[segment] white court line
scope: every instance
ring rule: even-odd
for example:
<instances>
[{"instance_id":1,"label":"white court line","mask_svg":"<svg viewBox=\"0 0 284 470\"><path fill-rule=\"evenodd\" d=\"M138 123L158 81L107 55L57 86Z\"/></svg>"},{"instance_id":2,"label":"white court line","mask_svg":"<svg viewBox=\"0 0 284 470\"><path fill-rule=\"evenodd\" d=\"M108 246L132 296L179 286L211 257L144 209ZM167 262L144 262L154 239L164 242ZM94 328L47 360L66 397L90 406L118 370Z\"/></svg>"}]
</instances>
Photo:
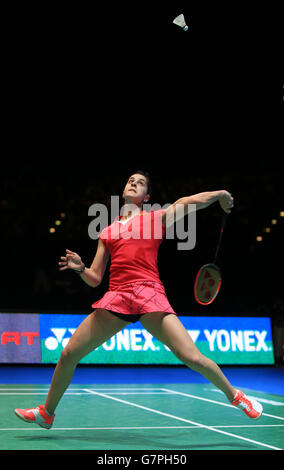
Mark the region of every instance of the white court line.
<instances>
[{"instance_id":1,"label":"white court line","mask_svg":"<svg viewBox=\"0 0 284 470\"><path fill-rule=\"evenodd\" d=\"M153 389L152 391L148 391L144 392L143 389L121 389L128 391L120 392L112 391L109 389L89 389L92 390L99 390L97 391L105 390L107 393L111 391L112 395L170 395L171 393L164 391L156 391L157 389ZM16 391L10 392L0 390L0 396L13 395L47 395L48 388L43 391L33 391L37 389L22 389L25 390L34 390L32 391L19 391L19 389L9 389L12 390L18 390ZM90 392L83 391L79 392L74 390L83 390L81 389L67 389L64 395L88 395ZM120 389L112 389L115 390L122 390ZM37 390L42 390L41 388Z\"/></svg>"},{"instance_id":2,"label":"white court line","mask_svg":"<svg viewBox=\"0 0 284 470\"><path fill-rule=\"evenodd\" d=\"M21 395L19 396L30 395L47 395L47 391L43 392L7 392L1 393L0 391L0 396ZM85 392L65 392L64 396L69 395L67 396L76 395L87 395L87 393Z\"/></svg>"},{"instance_id":3,"label":"white court line","mask_svg":"<svg viewBox=\"0 0 284 470\"><path fill-rule=\"evenodd\" d=\"M0 386L0 392L3 391L39 391L43 390L47 391L50 389L48 388L39 388L35 387L31 388L20 388L16 387L12 388L1 388ZM82 388L78 389L76 390L82 390L80 389Z\"/></svg>"},{"instance_id":4,"label":"white court line","mask_svg":"<svg viewBox=\"0 0 284 470\"><path fill-rule=\"evenodd\" d=\"M111 392L112 395L170 395L170 393L164 391L162 392L140 392L137 391L133 392Z\"/></svg>"},{"instance_id":5,"label":"white court line","mask_svg":"<svg viewBox=\"0 0 284 470\"><path fill-rule=\"evenodd\" d=\"M128 388L130 387L116 388L95 388L91 387L93 388L88 388L88 390L101 391L105 390L110 391L129 391L127 390L134 391L141 391L145 390L150 391L155 391L159 390L160 391L164 390L164 389L156 387L155 388L151 387L152 388L146 387L134 387Z\"/></svg>"},{"instance_id":6,"label":"white court line","mask_svg":"<svg viewBox=\"0 0 284 470\"><path fill-rule=\"evenodd\" d=\"M236 407L232 405L218 401L201 397L200 397L190 394L183 392L179 392L174 390L163 388L162 390L175 394L188 397L195 399L204 401L209 402L220 405L233 408L236 409ZM272 417L273 418L281 420L284 420L284 417L282 417L265 413L263 413L262 416Z\"/></svg>"},{"instance_id":7,"label":"white court line","mask_svg":"<svg viewBox=\"0 0 284 470\"><path fill-rule=\"evenodd\" d=\"M220 429L219 429L186 419L170 414L163 412L157 410L124 400L105 394L90 390L91 389L83 389L93 395L100 396L106 398L126 404L132 406L161 415L182 421L203 428L219 433L255 444L260 446L265 447L276 450L283 450L279 448L274 446L273 446L241 436L235 434L229 433Z\"/></svg>"},{"instance_id":8,"label":"white court line","mask_svg":"<svg viewBox=\"0 0 284 470\"><path fill-rule=\"evenodd\" d=\"M53 427L48 431L63 430L128 430L159 429L194 429L198 426L195 425L190 426L135 426L113 427L57 427ZM226 428L243 427L247 428L254 427L284 427L284 425L217 425L211 427L216 428ZM0 428L0 431L30 431L31 428L24 427L26 428ZM45 431L45 429L40 427L32 428L32 431L38 430L39 431Z\"/></svg>"},{"instance_id":9,"label":"white court line","mask_svg":"<svg viewBox=\"0 0 284 470\"><path fill-rule=\"evenodd\" d=\"M72 428L74 427L65 428L57 427L53 427L48 431L63 430L130 430L151 429L188 429L196 428L196 426L165 426L155 427L151 426L145 427L134 427L129 426L129 427L125 426L125 427L80 427ZM0 428L0 431L30 431L31 429L26 427L24 428ZM37 430L41 431L46 429L39 427L36 428L32 428L32 430L33 431Z\"/></svg>"},{"instance_id":10,"label":"white court line","mask_svg":"<svg viewBox=\"0 0 284 470\"><path fill-rule=\"evenodd\" d=\"M136 391L134 390L141 391L145 390L150 391L154 391L158 390L161 391L164 389L160 388L150 388L142 387L138 388L136 387L132 388L126 387L120 388L122 387L111 388L107 387L109 388L89 388L89 390L102 391L129 391L127 390ZM50 387L46 387L20 388L16 387L10 388L1 388L1 385L0 388L0 392L3 391L29 391L44 390L48 391ZM74 390L83 390L82 387L69 387L67 390L71 391Z\"/></svg>"},{"instance_id":11,"label":"white court line","mask_svg":"<svg viewBox=\"0 0 284 470\"><path fill-rule=\"evenodd\" d=\"M211 427L218 428L253 428L258 427L256 428L269 427L284 427L284 425L282 424L269 424L263 425L265 424L260 424L256 425L253 424L249 425L215 425Z\"/></svg>"},{"instance_id":12,"label":"white court line","mask_svg":"<svg viewBox=\"0 0 284 470\"><path fill-rule=\"evenodd\" d=\"M159 392L155 393L151 392L112 392L111 391L112 395L170 395L170 393L166 392ZM1 393L0 391L0 396L13 395L47 395L47 391L43 392L7 392ZM73 392L69 391L71 392L65 392L64 395L88 395L88 393L86 392Z\"/></svg>"},{"instance_id":13,"label":"white court line","mask_svg":"<svg viewBox=\"0 0 284 470\"><path fill-rule=\"evenodd\" d=\"M267 413L264 413L261 415L265 416L281 420L284 420L284 417L281 417L276 415L272 415Z\"/></svg>"}]
</instances>

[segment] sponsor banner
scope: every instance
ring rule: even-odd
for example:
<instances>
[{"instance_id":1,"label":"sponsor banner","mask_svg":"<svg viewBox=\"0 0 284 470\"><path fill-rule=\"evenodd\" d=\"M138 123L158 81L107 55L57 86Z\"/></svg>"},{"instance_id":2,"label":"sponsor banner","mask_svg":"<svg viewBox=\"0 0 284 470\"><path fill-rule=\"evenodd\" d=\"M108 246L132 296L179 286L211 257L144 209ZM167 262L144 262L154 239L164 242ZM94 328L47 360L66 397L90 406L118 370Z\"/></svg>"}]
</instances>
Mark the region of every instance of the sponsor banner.
<instances>
[{"instance_id":1,"label":"sponsor banner","mask_svg":"<svg viewBox=\"0 0 284 470\"><path fill-rule=\"evenodd\" d=\"M274 364L274 357L270 318L266 317L211 317L179 316L181 321L196 345L203 354L220 364ZM77 328L87 315L43 314L10 314L0 313L0 363L56 363L59 359L62 351ZM138 322L127 326L91 353L81 360L81 363L98 364L182 364L166 346L158 341Z\"/></svg>"},{"instance_id":2,"label":"sponsor banner","mask_svg":"<svg viewBox=\"0 0 284 470\"><path fill-rule=\"evenodd\" d=\"M41 363L41 348L40 339L39 318L39 314L10 314L0 313L0 363Z\"/></svg>"},{"instance_id":3,"label":"sponsor banner","mask_svg":"<svg viewBox=\"0 0 284 470\"><path fill-rule=\"evenodd\" d=\"M196 345L203 354L220 364L274 364L274 359L270 317L187 317L179 316L181 321ZM182 364L166 346L158 341L143 327L141 323L137 322L126 327L80 361L81 363L98 364ZM40 336L42 359L42 363L55 363L59 360L61 352L68 342L76 329L87 315L56 315L40 314Z\"/></svg>"}]
</instances>

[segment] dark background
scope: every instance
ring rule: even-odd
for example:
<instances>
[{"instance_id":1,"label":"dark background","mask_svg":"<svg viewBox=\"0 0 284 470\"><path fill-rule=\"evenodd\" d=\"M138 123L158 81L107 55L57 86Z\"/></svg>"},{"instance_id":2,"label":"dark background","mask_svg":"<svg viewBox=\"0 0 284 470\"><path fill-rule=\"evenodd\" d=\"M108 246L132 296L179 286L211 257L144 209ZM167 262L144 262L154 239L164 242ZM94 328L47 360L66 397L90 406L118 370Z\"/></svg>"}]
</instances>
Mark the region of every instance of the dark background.
<instances>
[{"instance_id":1,"label":"dark background","mask_svg":"<svg viewBox=\"0 0 284 470\"><path fill-rule=\"evenodd\" d=\"M275 323L283 321L283 274L278 266L283 262L283 185L283 77L281 66L283 55L283 34L280 23L281 15L276 6L255 3L205 4L201 2L178 2L156 5L151 2L101 2L90 8L85 5L60 7L47 5L31 9L16 7L7 13L3 63L3 149L1 161L1 310L90 312L92 302L103 295L108 285L108 270L101 286L95 289L85 286L75 272L58 272L57 263L67 248L79 253L88 266L96 253L97 242L88 238L88 207L95 202L107 203L111 194L121 194L126 178L138 168L150 171L153 184L153 203L171 203L180 197L203 191L226 189L234 194L235 207L228 220L218 261L223 273L222 290L212 305L201 307L193 299L193 283L198 268L213 259L220 228L221 210L217 204L197 213L197 245L193 251L177 251L177 240L162 242L159 258L160 274L173 308L181 314L268 315ZM182 11L190 28L187 33L171 22ZM63 222L58 228L53 224L58 218ZM57 231L51 235L49 228L55 226ZM255 241L258 234L264 238L262 242ZM264 233L265 227L271 227L271 233Z\"/></svg>"}]
</instances>

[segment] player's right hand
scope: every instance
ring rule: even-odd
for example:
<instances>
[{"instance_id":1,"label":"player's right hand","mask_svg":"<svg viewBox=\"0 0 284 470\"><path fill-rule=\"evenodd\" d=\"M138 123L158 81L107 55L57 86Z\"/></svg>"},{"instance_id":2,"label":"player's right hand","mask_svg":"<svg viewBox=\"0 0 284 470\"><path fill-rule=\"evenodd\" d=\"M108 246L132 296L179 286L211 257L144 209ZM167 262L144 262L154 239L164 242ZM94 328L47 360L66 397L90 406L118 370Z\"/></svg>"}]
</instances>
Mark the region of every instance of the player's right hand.
<instances>
[{"instance_id":1,"label":"player's right hand","mask_svg":"<svg viewBox=\"0 0 284 470\"><path fill-rule=\"evenodd\" d=\"M232 195L232 194L225 190L223 192L222 190L222 195L219 200L221 207L224 211L225 213L229 214L231 211L234 205L234 199Z\"/></svg>"},{"instance_id":2,"label":"player's right hand","mask_svg":"<svg viewBox=\"0 0 284 470\"><path fill-rule=\"evenodd\" d=\"M58 270L62 271L67 269L80 270L83 264L81 258L77 253L73 252L70 250L66 249L66 256L61 256L60 259L63 260L57 264L60 266Z\"/></svg>"}]
</instances>

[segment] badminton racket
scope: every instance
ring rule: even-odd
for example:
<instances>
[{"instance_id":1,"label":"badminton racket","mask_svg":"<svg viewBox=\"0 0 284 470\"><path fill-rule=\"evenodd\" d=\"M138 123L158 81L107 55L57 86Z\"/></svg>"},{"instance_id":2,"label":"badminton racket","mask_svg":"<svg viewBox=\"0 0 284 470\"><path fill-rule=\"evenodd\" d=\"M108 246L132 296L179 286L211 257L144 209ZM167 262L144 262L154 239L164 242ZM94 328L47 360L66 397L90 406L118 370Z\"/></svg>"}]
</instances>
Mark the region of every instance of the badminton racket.
<instances>
[{"instance_id":1,"label":"badminton racket","mask_svg":"<svg viewBox=\"0 0 284 470\"><path fill-rule=\"evenodd\" d=\"M222 276L220 268L216 264L217 257L220 249L223 233L227 218L228 214L224 212L223 213L221 225L221 228L213 262L203 265L199 270L196 276L194 286L194 295L195 299L199 304L203 305L207 305L212 303L216 297L220 289L222 282Z\"/></svg>"}]
</instances>

